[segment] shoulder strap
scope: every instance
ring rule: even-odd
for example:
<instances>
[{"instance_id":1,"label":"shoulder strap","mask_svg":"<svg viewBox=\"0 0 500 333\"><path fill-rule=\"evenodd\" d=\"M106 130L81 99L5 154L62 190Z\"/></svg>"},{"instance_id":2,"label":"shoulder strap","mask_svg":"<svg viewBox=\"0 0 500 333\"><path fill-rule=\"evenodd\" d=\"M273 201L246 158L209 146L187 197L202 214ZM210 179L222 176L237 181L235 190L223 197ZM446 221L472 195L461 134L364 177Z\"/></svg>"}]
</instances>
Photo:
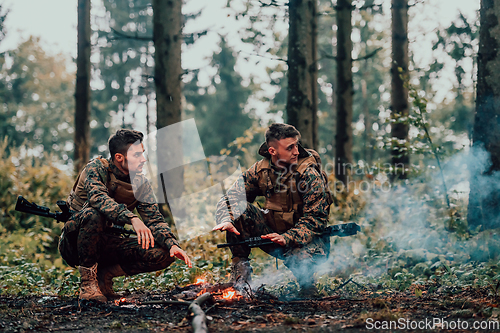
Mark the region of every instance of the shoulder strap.
<instances>
[{"instance_id":1,"label":"shoulder strap","mask_svg":"<svg viewBox=\"0 0 500 333\"><path fill-rule=\"evenodd\" d=\"M269 175L269 171L271 168L269 159L265 158L257 162L255 169L256 173L259 174L259 184L266 197L266 198L270 198L272 194L271 190L273 190L273 186Z\"/></svg>"},{"instance_id":2,"label":"shoulder strap","mask_svg":"<svg viewBox=\"0 0 500 333\"><path fill-rule=\"evenodd\" d=\"M317 169L318 167L317 162L315 158L312 156L310 156L305 158L301 161L299 163L297 166L296 173L299 173L301 176L307 168L311 165L314 165Z\"/></svg>"},{"instance_id":3,"label":"shoulder strap","mask_svg":"<svg viewBox=\"0 0 500 333\"><path fill-rule=\"evenodd\" d=\"M305 149L310 155L309 157L304 159L303 163L298 166L297 171L300 175L296 178L296 182L298 179L308 167L312 165L320 174L323 180L325 191L327 195L327 199L329 204L333 203L333 197L328 185L328 177L326 173L322 168L322 164L320 155L316 151L312 149Z\"/></svg>"},{"instance_id":4,"label":"shoulder strap","mask_svg":"<svg viewBox=\"0 0 500 333\"><path fill-rule=\"evenodd\" d=\"M101 156L100 156L96 159L99 160L101 162L104 168L104 170L100 170L100 175L106 185L106 187L109 182L109 178L108 175L112 174L112 172L110 172L109 166L109 161L104 158Z\"/></svg>"},{"instance_id":5,"label":"shoulder strap","mask_svg":"<svg viewBox=\"0 0 500 333\"><path fill-rule=\"evenodd\" d=\"M78 186L83 177L86 175L86 170L88 163L79 174L74 184L66 201L71 208L76 210L80 210L86 205L87 201L82 197L79 196L82 195L78 193ZM95 160L101 162L104 167L104 171L102 170L99 171L100 175L106 185L108 179L107 172L109 166L109 162L105 159L100 156ZM89 163L93 161L91 160Z\"/></svg>"},{"instance_id":6,"label":"shoulder strap","mask_svg":"<svg viewBox=\"0 0 500 333\"><path fill-rule=\"evenodd\" d=\"M270 164L270 160L266 158L257 162L255 169L257 174L258 173L262 171L262 170L269 169L271 168Z\"/></svg>"}]
</instances>

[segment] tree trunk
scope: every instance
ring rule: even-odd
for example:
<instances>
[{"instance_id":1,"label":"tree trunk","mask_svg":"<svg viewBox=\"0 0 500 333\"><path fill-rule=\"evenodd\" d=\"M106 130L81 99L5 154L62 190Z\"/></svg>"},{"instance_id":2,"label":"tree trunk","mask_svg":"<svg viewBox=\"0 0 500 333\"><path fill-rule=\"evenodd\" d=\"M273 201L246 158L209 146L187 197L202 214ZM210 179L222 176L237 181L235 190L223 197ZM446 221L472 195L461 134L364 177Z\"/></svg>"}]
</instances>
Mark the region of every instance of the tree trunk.
<instances>
[{"instance_id":1,"label":"tree trunk","mask_svg":"<svg viewBox=\"0 0 500 333\"><path fill-rule=\"evenodd\" d=\"M91 32L90 23L90 0L78 0L78 28L77 71L76 79L75 100L75 119L74 160L75 170L78 174L89 160L90 144L90 128L89 124L90 116L90 82L91 68L90 55L91 51L90 36Z\"/></svg>"},{"instance_id":2,"label":"tree trunk","mask_svg":"<svg viewBox=\"0 0 500 333\"><path fill-rule=\"evenodd\" d=\"M490 155L486 164L478 167L474 165L479 159L475 156L471 160L472 162L469 169L471 174L468 213L468 225L473 228L480 226L484 229L496 228L500 226L500 217L498 213L500 202L500 195L497 188L500 166L500 76L499 72L500 60L498 50L500 46L500 36L499 32L500 26L500 0L481 0L478 63L476 107L473 131L473 151L485 149Z\"/></svg>"},{"instance_id":3,"label":"tree trunk","mask_svg":"<svg viewBox=\"0 0 500 333\"><path fill-rule=\"evenodd\" d=\"M352 127L353 99L352 60L351 56L352 48L351 34L352 30L352 21L351 23L352 7L351 0L338 0L336 8L337 10L337 54L336 58L337 68L337 118L335 144L336 142L336 160L335 175L337 180L341 181L347 186L353 158L352 151L353 132Z\"/></svg>"},{"instance_id":4,"label":"tree trunk","mask_svg":"<svg viewBox=\"0 0 500 333\"><path fill-rule=\"evenodd\" d=\"M317 104L318 95L317 90L317 17L317 7L316 0L290 0L289 5L289 27L288 70L287 113L287 122L295 127L300 131L302 138L302 144L309 148L318 149L318 127Z\"/></svg>"},{"instance_id":5,"label":"tree trunk","mask_svg":"<svg viewBox=\"0 0 500 333\"><path fill-rule=\"evenodd\" d=\"M161 133L163 128L181 122L181 72L182 16L182 0L153 0L153 22L154 28L153 37L155 48L155 64L154 77L156 88L157 126L157 134ZM168 137L157 135L157 164L160 169L174 161L183 161L182 132L177 129L169 132ZM172 200L181 196L184 190L184 170L182 166L162 173L165 191L160 191L159 198L165 197L165 202L172 202Z\"/></svg>"},{"instance_id":6,"label":"tree trunk","mask_svg":"<svg viewBox=\"0 0 500 333\"><path fill-rule=\"evenodd\" d=\"M408 78L408 65L409 61L408 52L408 4L407 0L392 0L392 65L391 69L392 83L391 101L392 117L396 122L392 124L392 136L393 140L392 151L392 163L395 169L395 178L406 178L409 164L408 143L408 135L409 125L406 119L409 113L408 98L408 90L405 84Z\"/></svg>"},{"instance_id":7,"label":"tree trunk","mask_svg":"<svg viewBox=\"0 0 500 333\"><path fill-rule=\"evenodd\" d=\"M372 125L370 112L370 108L368 98L367 86L367 82L365 78L361 81L362 99L363 101L362 106L364 118L364 124L365 128L363 137L364 139L364 153L363 153L366 164L370 165L372 161L372 155L373 147L371 131L372 129ZM366 64L363 68L368 71ZM362 75L365 77L366 72Z\"/></svg>"}]
</instances>

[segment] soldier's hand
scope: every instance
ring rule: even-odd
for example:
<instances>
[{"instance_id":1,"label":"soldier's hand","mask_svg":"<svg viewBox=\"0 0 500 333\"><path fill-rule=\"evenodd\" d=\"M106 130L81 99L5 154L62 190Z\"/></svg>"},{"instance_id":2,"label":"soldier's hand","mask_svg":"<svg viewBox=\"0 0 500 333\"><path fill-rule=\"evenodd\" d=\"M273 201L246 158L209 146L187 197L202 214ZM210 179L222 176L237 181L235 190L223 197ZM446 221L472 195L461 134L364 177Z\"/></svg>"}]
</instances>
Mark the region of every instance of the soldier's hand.
<instances>
[{"instance_id":1,"label":"soldier's hand","mask_svg":"<svg viewBox=\"0 0 500 333\"><path fill-rule=\"evenodd\" d=\"M282 235L275 233L270 233L272 234L262 235L261 238L266 239L268 239L275 243L279 245L284 246L286 245L286 241L284 237Z\"/></svg>"},{"instance_id":2,"label":"soldier's hand","mask_svg":"<svg viewBox=\"0 0 500 333\"><path fill-rule=\"evenodd\" d=\"M148 249L151 245L151 247L154 247L154 238L152 234L150 229L144 224L142 220L136 217L134 217L131 221L132 226L137 235L138 243L138 244L142 245L143 250L144 249Z\"/></svg>"},{"instance_id":3,"label":"soldier's hand","mask_svg":"<svg viewBox=\"0 0 500 333\"><path fill-rule=\"evenodd\" d=\"M227 231L235 233L237 235L241 235L231 222L224 222L219 224L212 229L212 231L220 230L221 231Z\"/></svg>"},{"instance_id":4,"label":"soldier's hand","mask_svg":"<svg viewBox=\"0 0 500 333\"><path fill-rule=\"evenodd\" d=\"M173 257L175 256L176 257L182 260L187 264L189 268L192 268L192 264L190 259L186 253L176 245L173 245L170 249L170 256Z\"/></svg>"}]
</instances>

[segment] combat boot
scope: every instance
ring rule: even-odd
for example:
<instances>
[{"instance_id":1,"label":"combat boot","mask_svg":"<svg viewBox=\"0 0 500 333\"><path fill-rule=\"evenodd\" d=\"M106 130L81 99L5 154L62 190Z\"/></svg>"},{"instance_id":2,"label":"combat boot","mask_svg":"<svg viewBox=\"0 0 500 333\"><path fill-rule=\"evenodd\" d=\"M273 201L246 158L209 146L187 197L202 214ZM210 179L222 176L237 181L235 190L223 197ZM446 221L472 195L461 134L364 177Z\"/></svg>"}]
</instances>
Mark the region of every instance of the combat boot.
<instances>
[{"instance_id":1,"label":"combat boot","mask_svg":"<svg viewBox=\"0 0 500 333\"><path fill-rule=\"evenodd\" d=\"M232 259L231 270L231 275L230 282L233 283L233 288L241 292L243 290L246 288L249 288L249 284L251 281L252 266L251 268L248 258L240 258L236 257Z\"/></svg>"},{"instance_id":2,"label":"combat boot","mask_svg":"<svg viewBox=\"0 0 500 333\"><path fill-rule=\"evenodd\" d=\"M320 298L321 296L318 290L314 284L310 285L304 285L300 286L300 289L298 294L299 298L308 299L313 299Z\"/></svg>"},{"instance_id":3,"label":"combat boot","mask_svg":"<svg viewBox=\"0 0 500 333\"><path fill-rule=\"evenodd\" d=\"M114 292L113 287L113 277L125 276L127 274L123 270L119 264L110 266L104 267L97 270L97 277L99 288L103 295L110 299L117 299L121 297L120 295Z\"/></svg>"},{"instance_id":4,"label":"combat boot","mask_svg":"<svg viewBox=\"0 0 500 333\"><path fill-rule=\"evenodd\" d=\"M292 272L296 278L300 288L298 294L299 298L312 299L321 297L319 292L315 285L314 272L313 266L305 262L295 262L289 267Z\"/></svg>"},{"instance_id":5,"label":"combat boot","mask_svg":"<svg viewBox=\"0 0 500 333\"><path fill-rule=\"evenodd\" d=\"M102 294L99 288L97 278L97 263L91 267L87 267L79 266L79 271L81 276L80 297L79 295L80 300L93 300L101 302L106 302L107 298Z\"/></svg>"}]
</instances>

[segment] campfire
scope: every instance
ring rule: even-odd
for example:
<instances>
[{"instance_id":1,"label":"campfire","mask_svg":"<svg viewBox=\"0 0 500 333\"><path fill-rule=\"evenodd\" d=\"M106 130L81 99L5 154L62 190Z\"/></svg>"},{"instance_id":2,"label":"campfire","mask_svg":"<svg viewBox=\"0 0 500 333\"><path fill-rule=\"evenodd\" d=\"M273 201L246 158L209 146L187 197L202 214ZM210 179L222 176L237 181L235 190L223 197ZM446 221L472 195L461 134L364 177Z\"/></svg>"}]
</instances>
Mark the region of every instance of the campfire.
<instances>
[{"instance_id":1,"label":"campfire","mask_svg":"<svg viewBox=\"0 0 500 333\"><path fill-rule=\"evenodd\" d=\"M241 299L242 297L232 286L232 284L208 285L207 281L205 277L198 277L195 282L191 285L186 286L185 288L196 288L199 286L203 286L196 295L198 297L202 295L207 292L210 292L215 300L219 300L232 301Z\"/></svg>"},{"instance_id":2,"label":"campfire","mask_svg":"<svg viewBox=\"0 0 500 333\"><path fill-rule=\"evenodd\" d=\"M255 293L249 289L245 295L241 294L237 290L233 288L233 283L217 283L213 284L209 283L206 277L201 276L195 279L192 284L182 287L179 286L165 294L157 295L154 299L137 302L137 300L131 299L121 298L114 301L115 306L136 307L152 305L169 305L186 307L188 311L187 318L191 318L192 326L194 332L207 332L206 325L207 316L202 308L203 304L208 302L210 304L205 307L208 312L215 307L226 308L229 306L245 306L246 303L262 302L261 297L268 298L266 294L258 291L262 288L257 289ZM273 303L275 299L267 300Z\"/></svg>"},{"instance_id":3,"label":"campfire","mask_svg":"<svg viewBox=\"0 0 500 333\"><path fill-rule=\"evenodd\" d=\"M114 301L114 302L116 306L121 306L119 305L127 304L128 302L126 298L121 298Z\"/></svg>"},{"instance_id":4,"label":"campfire","mask_svg":"<svg viewBox=\"0 0 500 333\"><path fill-rule=\"evenodd\" d=\"M149 304L183 304L188 303L206 293L210 293L213 300L218 303L229 304L243 300L249 301L253 300L256 295L261 299L260 295L267 299L269 295L263 295L259 288L254 294L248 285L247 291L242 293L233 288L233 283L219 283L211 284L205 276L201 276L196 278L195 278L193 283L183 287L177 287L166 295L162 296L162 300L157 300L150 302L148 301ZM114 305L118 306L136 304L132 299L121 298L114 301Z\"/></svg>"}]
</instances>

